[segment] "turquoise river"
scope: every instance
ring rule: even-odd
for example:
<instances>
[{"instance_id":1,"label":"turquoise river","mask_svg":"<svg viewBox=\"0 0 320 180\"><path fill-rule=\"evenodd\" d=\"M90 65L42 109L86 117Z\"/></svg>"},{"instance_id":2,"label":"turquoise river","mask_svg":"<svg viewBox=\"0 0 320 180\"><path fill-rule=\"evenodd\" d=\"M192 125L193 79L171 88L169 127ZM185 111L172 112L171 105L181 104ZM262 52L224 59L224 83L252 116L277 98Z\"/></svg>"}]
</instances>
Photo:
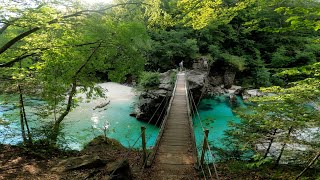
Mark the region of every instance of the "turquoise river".
<instances>
[{"instance_id":1,"label":"turquoise river","mask_svg":"<svg viewBox=\"0 0 320 180\"><path fill-rule=\"evenodd\" d=\"M147 146L151 148L154 144L160 128L139 121L128 115L133 111L133 107L137 97L133 91L132 88L115 83L103 83L99 85L106 90L107 98L99 98L93 99L89 102L82 102L68 115L64 121L64 126L63 131L68 148L80 150L87 143L96 136L103 135L105 128L108 137L116 139L123 145L130 148L140 148L141 144L141 140L137 140L141 133L140 130L141 125L146 127ZM197 146L201 147L203 136L203 130L202 126L210 131L209 136L209 141L218 147L222 147L221 138L224 138L224 132L228 128L228 121L238 122L239 120L234 114L226 96L217 96L219 97L206 98L201 101L199 105L199 115L195 115L193 119L194 123ZM0 143L15 144L21 142L19 126L19 112L15 105L18 99L12 97L8 98L1 94L0 99ZM36 115L39 110L36 105L43 102L33 99L27 99L27 118L31 119L30 126L35 127L41 124ZM110 101L106 107L100 108L95 107ZM238 104L243 105L242 101L238 99ZM201 124L199 120L200 115ZM52 118L46 121L52 120Z\"/></svg>"}]
</instances>

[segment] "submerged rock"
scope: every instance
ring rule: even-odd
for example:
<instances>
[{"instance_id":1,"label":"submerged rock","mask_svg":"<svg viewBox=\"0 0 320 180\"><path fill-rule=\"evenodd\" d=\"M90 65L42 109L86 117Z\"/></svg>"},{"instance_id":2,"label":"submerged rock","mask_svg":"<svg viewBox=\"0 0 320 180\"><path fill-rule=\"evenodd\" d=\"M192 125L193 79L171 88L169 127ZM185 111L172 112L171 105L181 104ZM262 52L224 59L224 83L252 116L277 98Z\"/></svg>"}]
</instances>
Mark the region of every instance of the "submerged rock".
<instances>
[{"instance_id":1,"label":"submerged rock","mask_svg":"<svg viewBox=\"0 0 320 180\"><path fill-rule=\"evenodd\" d=\"M102 103L93 108L93 110L100 109L105 107L110 104L110 100L106 102L104 102Z\"/></svg>"}]
</instances>

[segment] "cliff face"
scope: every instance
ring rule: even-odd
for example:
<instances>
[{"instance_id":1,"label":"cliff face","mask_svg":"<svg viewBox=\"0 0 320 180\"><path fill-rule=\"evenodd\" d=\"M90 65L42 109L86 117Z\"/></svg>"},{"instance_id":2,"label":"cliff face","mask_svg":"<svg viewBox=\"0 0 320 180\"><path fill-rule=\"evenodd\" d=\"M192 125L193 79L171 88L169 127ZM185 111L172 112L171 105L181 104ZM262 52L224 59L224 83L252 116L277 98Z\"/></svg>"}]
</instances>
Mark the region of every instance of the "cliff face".
<instances>
[{"instance_id":1,"label":"cliff face","mask_svg":"<svg viewBox=\"0 0 320 180\"><path fill-rule=\"evenodd\" d=\"M174 86L174 80L172 77L172 73L176 73L176 70L171 70L160 74L160 83L158 87L141 92L139 99L136 105L135 110L131 115L132 116L136 117L139 121L149 122L153 124L160 125L165 111L161 110L166 109L168 104L165 103L169 100L170 100Z\"/></svg>"},{"instance_id":2,"label":"cliff face","mask_svg":"<svg viewBox=\"0 0 320 180\"><path fill-rule=\"evenodd\" d=\"M207 90L208 82L207 72L200 69L196 69L192 70L189 70L187 73L187 79L189 87L191 93L195 103L198 104L202 97L207 94Z\"/></svg>"}]
</instances>

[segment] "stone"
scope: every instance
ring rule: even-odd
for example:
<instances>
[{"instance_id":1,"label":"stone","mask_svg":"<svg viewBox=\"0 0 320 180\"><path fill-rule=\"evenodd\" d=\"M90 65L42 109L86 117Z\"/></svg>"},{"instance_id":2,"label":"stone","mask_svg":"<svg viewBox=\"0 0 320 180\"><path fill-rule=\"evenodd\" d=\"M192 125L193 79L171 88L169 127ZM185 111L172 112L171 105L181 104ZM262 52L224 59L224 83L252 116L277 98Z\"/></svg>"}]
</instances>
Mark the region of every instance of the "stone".
<instances>
[{"instance_id":1,"label":"stone","mask_svg":"<svg viewBox=\"0 0 320 180\"><path fill-rule=\"evenodd\" d=\"M107 161L105 160L100 159L98 156L87 155L83 155L83 156L76 157L72 157L65 160L60 161L57 166L52 169L53 171L60 172L76 170L83 169L89 169L101 167L105 166L107 163Z\"/></svg>"},{"instance_id":2,"label":"stone","mask_svg":"<svg viewBox=\"0 0 320 180\"><path fill-rule=\"evenodd\" d=\"M245 100L251 98L249 97L263 96L264 94L258 89L251 89L249 90L244 90L243 94L242 95L243 99Z\"/></svg>"},{"instance_id":3,"label":"stone","mask_svg":"<svg viewBox=\"0 0 320 180\"><path fill-rule=\"evenodd\" d=\"M234 71L226 70L224 74L224 84L225 88L229 89L233 85L236 73Z\"/></svg>"},{"instance_id":4,"label":"stone","mask_svg":"<svg viewBox=\"0 0 320 180\"><path fill-rule=\"evenodd\" d=\"M189 88L191 89L195 89L201 87L203 87L205 84L205 82L207 74L205 71L195 70L189 70L187 74L187 80L189 84Z\"/></svg>"},{"instance_id":5,"label":"stone","mask_svg":"<svg viewBox=\"0 0 320 180\"><path fill-rule=\"evenodd\" d=\"M127 159L120 159L107 165L106 170L110 176L110 179L113 180L129 180L133 179L132 176L132 174L129 163Z\"/></svg>"},{"instance_id":6,"label":"stone","mask_svg":"<svg viewBox=\"0 0 320 180\"><path fill-rule=\"evenodd\" d=\"M149 89L143 92L139 95L139 100L135 106L134 112L130 113L130 115L136 117L139 121L149 122L151 117L153 117L150 123L156 124L157 122L159 123L163 121L158 121L159 118L161 119L160 114L155 114L154 118L153 116L154 114L158 108L159 106L159 109L165 108L165 103L161 103L166 100L163 98L170 98L174 87L173 76L172 78L172 73L177 73L177 71L175 70L171 70L160 74L160 82L159 86L154 89Z\"/></svg>"},{"instance_id":7,"label":"stone","mask_svg":"<svg viewBox=\"0 0 320 180\"><path fill-rule=\"evenodd\" d=\"M100 104L93 108L93 110L100 109L105 107L110 104L110 99L108 102L104 102Z\"/></svg>"},{"instance_id":8,"label":"stone","mask_svg":"<svg viewBox=\"0 0 320 180\"><path fill-rule=\"evenodd\" d=\"M221 86L219 85L223 84L223 77L221 76L210 76L208 77L209 83L213 86Z\"/></svg>"},{"instance_id":9,"label":"stone","mask_svg":"<svg viewBox=\"0 0 320 180\"><path fill-rule=\"evenodd\" d=\"M238 86L232 85L231 88L227 89L226 90L228 94L230 94L241 95L241 93L243 90L244 89L240 86Z\"/></svg>"}]
</instances>

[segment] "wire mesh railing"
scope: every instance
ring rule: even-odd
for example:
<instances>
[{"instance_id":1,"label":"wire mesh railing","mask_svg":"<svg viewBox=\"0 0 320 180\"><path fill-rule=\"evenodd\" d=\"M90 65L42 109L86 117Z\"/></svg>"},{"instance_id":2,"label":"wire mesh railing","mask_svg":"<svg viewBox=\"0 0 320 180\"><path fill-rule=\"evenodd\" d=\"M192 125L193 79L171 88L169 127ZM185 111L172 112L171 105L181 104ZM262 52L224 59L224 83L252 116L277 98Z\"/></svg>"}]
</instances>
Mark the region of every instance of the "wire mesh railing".
<instances>
[{"instance_id":1,"label":"wire mesh railing","mask_svg":"<svg viewBox=\"0 0 320 180\"><path fill-rule=\"evenodd\" d=\"M176 77L175 86L174 86L170 100L170 102L168 98L168 105L166 106L165 115L160 126L160 130L157 137L155 146L153 151L147 163L147 166L151 166L152 163L155 158L156 153L160 144L160 141L162 137L166 123L168 118L169 112L170 111L173 99L174 96L177 88L177 83L178 79L176 74Z\"/></svg>"},{"instance_id":2,"label":"wire mesh railing","mask_svg":"<svg viewBox=\"0 0 320 180\"><path fill-rule=\"evenodd\" d=\"M187 78L187 74L186 77L186 84L188 99L190 106L190 112L191 110L190 116L192 117L196 116L196 118L194 118L199 120L200 128L202 129L203 135L203 141L202 146L197 146L197 150L199 149L201 153L200 160L198 156L198 167L201 171L204 178L207 179L213 179L213 174L210 167L210 163L212 164L214 172L215 178L219 180L219 176L215 162L215 157L212 150L208 140L208 135L209 131L207 130L203 124L197 107L198 107L198 103L196 103L192 92L190 89L189 84ZM202 92L201 95L202 97Z\"/></svg>"}]
</instances>

